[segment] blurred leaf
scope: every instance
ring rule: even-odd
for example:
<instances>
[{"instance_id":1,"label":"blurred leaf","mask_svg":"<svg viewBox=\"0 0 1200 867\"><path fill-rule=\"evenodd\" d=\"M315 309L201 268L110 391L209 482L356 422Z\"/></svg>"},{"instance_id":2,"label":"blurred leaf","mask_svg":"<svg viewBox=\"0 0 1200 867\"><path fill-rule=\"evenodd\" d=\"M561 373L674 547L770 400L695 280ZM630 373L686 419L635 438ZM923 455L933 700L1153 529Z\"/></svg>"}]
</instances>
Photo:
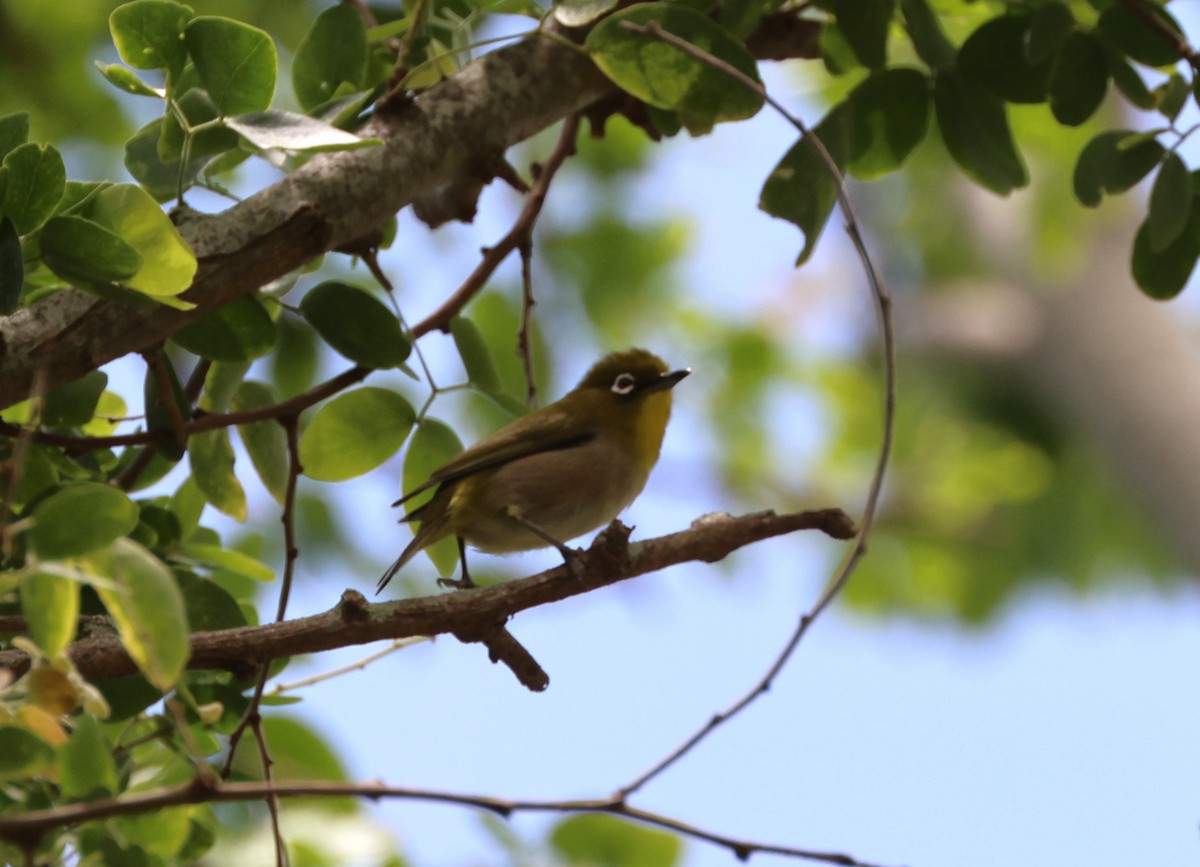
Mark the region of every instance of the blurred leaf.
<instances>
[{"instance_id":1,"label":"blurred leaf","mask_svg":"<svg viewBox=\"0 0 1200 867\"><path fill-rule=\"evenodd\" d=\"M796 264L804 263L811 254L837 199L837 183L812 141L813 136L821 142L839 170L844 168L850 148L851 120L848 108L843 104L833 108L812 131L812 135L805 134L785 155L771 172L760 193L759 208L774 216L787 220L798 226L804 235L805 242Z\"/></svg>"},{"instance_id":2,"label":"blurred leaf","mask_svg":"<svg viewBox=\"0 0 1200 867\"><path fill-rule=\"evenodd\" d=\"M282 505L285 501L289 469L287 435L283 427L272 418L261 421L238 425L237 430L256 470L264 485L278 503ZM232 409L237 412L261 409L274 405L278 400L268 386L255 381L246 381L241 383L232 400Z\"/></svg>"},{"instance_id":3,"label":"blurred leaf","mask_svg":"<svg viewBox=\"0 0 1200 867\"><path fill-rule=\"evenodd\" d=\"M108 382L107 374L101 371L92 370L73 381L53 389L45 396L41 418L42 425L53 428L68 428L81 427L93 419L101 396Z\"/></svg>"},{"instance_id":4,"label":"blurred leaf","mask_svg":"<svg viewBox=\"0 0 1200 867\"><path fill-rule=\"evenodd\" d=\"M66 181L65 167L59 151L51 145L27 143L17 146L7 153L1 162L6 180L0 199L0 213L12 220L19 235L25 235L41 227L51 215L65 191Z\"/></svg>"},{"instance_id":5,"label":"blurred leaf","mask_svg":"<svg viewBox=\"0 0 1200 867\"><path fill-rule=\"evenodd\" d=\"M184 41L206 90L223 115L230 116L263 111L269 108L274 92L278 61L275 47L270 35L260 29L228 18L203 16L192 19L184 31Z\"/></svg>"},{"instance_id":6,"label":"blurred leaf","mask_svg":"<svg viewBox=\"0 0 1200 867\"><path fill-rule=\"evenodd\" d=\"M402 475L404 492L411 491L429 479L430 475L448 461L463 451L463 445L457 434L450 426L439 420L427 416L419 423L406 453ZM455 538L446 538L424 549L441 576L452 575L458 563L458 550ZM433 494L432 490L408 501L405 505L406 513L410 513L430 499Z\"/></svg>"},{"instance_id":7,"label":"blurred leaf","mask_svg":"<svg viewBox=\"0 0 1200 867\"><path fill-rule=\"evenodd\" d=\"M106 80L118 88L133 95L145 96L161 99L167 97L164 89L152 87L144 82L134 73L126 67L116 64L104 64L97 61L96 66Z\"/></svg>"},{"instance_id":8,"label":"blurred leaf","mask_svg":"<svg viewBox=\"0 0 1200 867\"><path fill-rule=\"evenodd\" d=\"M577 815L562 820L551 830L550 843L554 850L570 865L581 867L672 867L678 863L682 855L682 846L678 837L664 831L645 827L609 816L595 815Z\"/></svg>"},{"instance_id":9,"label":"blurred leaf","mask_svg":"<svg viewBox=\"0 0 1200 867\"><path fill-rule=\"evenodd\" d=\"M367 292L353 285L337 281L325 281L309 291L301 302L300 310L305 319L330 346L347 359L371 368L394 368L400 366L411 352L411 345L402 332L398 319L385 305Z\"/></svg>"},{"instance_id":10,"label":"blurred leaf","mask_svg":"<svg viewBox=\"0 0 1200 867\"><path fill-rule=\"evenodd\" d=\"M189 438L187 452L193 478L208 502L223 513L239 521L245 521L248 515L244 489L234 473L235 456L230 442L228 430L223 428L195 433Z\"/></svg>"},{"instance_id":11,"label":"blurred leaf","mask_svg":"<svg viewBox=\"0 0 1200 867\"><path fill-rule=\"evenodd\" d=\"M305 475L323 481L341 481L361 475L380 465L397 451L409 434L416 417L415 412L407 400L397 393L376 387L365 387L344 393L322 406L304 431L299 444L301 464Z\"/></svg>"},{"instance_id":12,"label":"blurred leaf","mask_svg":"<svg viewBox=\"0 0 1200 867\"><path fill-rule=\"evenodd\" d=\"M1109 48L1105 47L1106 58L1109 74L1117 88L1133 106L1143 109L1153 109L1155 105L1155 99L1136 70L1117 52Z\"/></svg>"},{"instance_id":13,"label":"blurred leaf","mask_svg":"<svg viewBox=\"0 0 1200 867\"><path fill-rule=\"evenodd\" d=\"M59 751L58 759L59 781L63 794L72 800L87 800L116 794L119 786L117 769L113 757L112 747L105 736L100 724L91 714L83 714L76 721L75 729L68 740Z\"/></svg>"},{"instance_id":14,"label":"blurred leaf","mask_svg":"<svg viewBox=\"0 0 1200 867\"><path fill-rule=\"evenodd\" d=\"M1069 8L1063 3L1056 0L1049 0L1036 8L1031 14L1024 44L1026 58L1032 65L1051 60L1059 53L1075 26L1075 19Z\"/></svg>"},{"instance_id":15,"label":"blurred leaf","mask_svg":"<svg viewBox=\"0 0 1200 867\"><path fill-rule=\"evenodd\" d=\"M164 395L159 387L153 364L147 366L143 386L143 400L148 431L161 432L165 435L156 441L159 453L172 462L182 459L184 450L174 435L175 430L171 406L177 410L181 421L190 420L191 406L184 393L173 366L167 354L163 353L157 357L157 362L169 381L168 393Z\"/></svg>"},{"instance_id":16,"label":"blurred leaf","mask_svg":"<svg viewBox=\"0 0 1200 867\"><path fill-rule=\"evenodd\" d=\"M221 569L246 577L258 582L269 583L275 579L275 573L271 568L253 557L238 551L224 548L220 546L191 541L185 541L180 547L180 553L200 563Z\"/></svg>"},{"instance_id":17,"label":"blurred leaf","mask_svg":"<svg viewBox=\"0 0 1200 867\"><path fill-rule=\"evenodd\" d=\"M170 689L183 673L189 654L188 625L182 597L170 569L160 560L140 545L128 539L119 539L106 549L89 556L91 572L105 579L92 585L116 623L122 644L147 679L162 691Z\"/></svg>"},{"instance_id":18,"label":"blurred leaf","mask_svg":"<svg viewBox=\"0 0 1200 867\"><path fill-rule=\"evenodd\" d=\"M51 745L24 728L8 724L0 724L0 781L15 780L31 776L37 773L54 760L55 752Z\"/></svg>"},{"instance_id":19,"label":"blurred leaf","mask_svg":"<svg viewBox=\"0 0 1200 867\"><path fill-rule=\"evenodd\" d=\"M110 707L109 721L114 722L130 719L162 699L162 693L140 674L121 677L100 679L96 686Z\"/></svg>"},{"instance_id":20,"label":"blurred leaf","mask_svg":"<svg viewBox=\"0 0 1200 867\"><path fill-rule=\"evenodd\" d=\"M113 41L123 60L137 70L168 69L174 79L182 70L188 56L181 37L188 22L194 15L190 7L167 0L136 0L116 8L108 20Z\"/></svg>"},{"instance_id":21,"label":"blurred leaf","mask_svg":"<svg viewBox=\"0 0 1200 867\"><path fill-rule=\"evenodd\" d=\"M617 6L619 0L563 0L553 6L554 17L563 25L570 28L581 27L591 23Z\"/></svg>"},{"instance_id":22,"label":"blurred leaf","mask_svg":"<svg viewBox=\"0 0 1200 867\"><path fill-rule=\"evenodd\" d=\"M1050 81L1050 106L1055 118L1065 126L1078 126L1094 114L1102 102L1107 91L1108 77L1108 66L1105 54L1099 41L1089 33L1076 31L1069 36L1060 53Z\"/></svg>"},{"instance_id":23,"label":"blurred leaf","mask_svg":"<svg viewBox=\"0 0 1200 867\"><path fill-rule=\"evenodd\" d=\"M172 340L192 353L214 361L233 362L249 361L267 354L275 345L277 338L275 324L256 296L243 295L223 305L179 330L172 336Z\"/></svg>"},{"instance_id":24,"label":"blurred leaf","mask_svg":"<svg viewBox=\"0 0 1200 867\"><path fill-rule=\"evenodd\" d=\"M29 112L17 112L0 117L0 163L15 148L27 142L29 131Z\"/></svg>"},{"instance_id":25,"label":"blurred leaf","mask_svg":"<svg viewBox=\"0 0 1200 867\"><path fill-rule=\"evenodd\" d=\"M62 489L40 502L33 512L34 524L28 535L30 545L40 558L50 560L70 558L103 548L132 530L137 525L138 511L136 505L120 490L101 483L83 482Z\"/></svg>"},{"instance_id":26,"label":"blurred leaf","mask_svg":"<svg viewBox=\"0 0 1200 867\"><path fill-rule=\"evenodd\" d=\"M79 612L79 584L62 576L39 572L22 576L20 587L21 610L28 624L30 636L47 657L53 658L63 651L75 637Z\"/></svg>"},{"instance_id":27,"label":"blurred leaf","mask_svg":"<svg viewBox=\"0 0 1200 867\"><path fill-rule=\"evenodd\" d=\"M1039 103L1045 101L1052 68L1051 58L1035 61L1031 60L1025 50L1031 19L1025 15L1003 15L987 21L972 33L961 47L958 57L958 71L978 82L1005 101L1017 103Z\"/></svg>"},{"instance_id":28,"label":"blurred leaf","mask_svg":"<svg viewBox=\"0 0 1200 867\"><path fill-rule=\"evenodd\" d=\"M1194 194L1186 225L1176 238L1164 247L1156 250L1152 244L1149 218L1141 224L1135 237L1132 255L1132 271L1139 288L1150 297L1160 300L1168 300L1176 296L1185 287L1200 254L1200 208L1196 207Z\"/></svg>"},{"instance_id":29,"label":"blurred leaf","mask_svg":"<svg viewBox=\"0 0 1200 867\"><path fill-rule=\"evenodd\" d=\"M934 70L941 70L949 68L955 63L957 50L944 34L940 21L928 4L928 0L899 0L909 36L919 57L923 60Z\"/></svg>"},{"instance_id":30,"label":"blurred leaf","mask_svg":"<svg viewBox=\"0 0 1200 867\"><path fill-rule=\"evenodd\" d=\"M917 145L924 139L927 130L930 98L930 84L925 75L915 69L893 68L874 72L851 92L846 101L852 120L852 133L848 167L855 176L864 179L875 178L899 168Z\"/></svg>"},{"instance_id":31,"label":"blurred leaf","mask_svg":"<svg viewBox=\"0 0 1200 867\"><path fill-rule=\"evenodd\" d=\"M0 315L8 315L17 309L24 282L24 264L21 243L13 221L9 217L5 216L0 219Z\"/></svg>"},{"instance_id":32,"label":"blurred leaf","mask_svg":"<svg viewBox=\"0 0 1200 867\"><path fill-rule=\"evenodd\" d=\"M1190 172L1177 152L1170 152L1163 162L1151 192L1147 221L1148 238L1152 252L1162 252L1164 248L1179 237L1187 223L1192 209L1193 192Z\"/></svg>"},{"instance_id":33,"label":"blurred leaf","mask_svg":"<svg viewBox=\"0 0 1200 867\"><path fill-rule=\"evenodd\" d=\"M176 576L183 598L190 631L212 631L248 625L246 619L238 603L231 594L215 582L187 572L176 572Z\"/></svg>"},{"instance_id":34,"label":"blurred leaf","mask_svg":"<svg viewBox=\"0 0 1200 867\"><path fill-rule=\"evenodd\" d=\"M502 393L499 376L495 362L479 328L473 321L464 316L458 316L451 320L450 328L457 350L465 368L469 381L485 392Z\"/></svg>"},{"instance_id":35,"label":"blurred leaf","mask_svg":"<svg viewBox=\"0 0 1200 867\"><path fill-rule=\"evenodd\" d=\"M45 224L40 235L41 247L44 261L57 275L81 288L93 288L96 283L120 282L132 278L144 264L136 249L117 234L93 221L79 216L54 216Z\"/></svg>"},{"instance_id":36,"label":"blurred leaf","mask_svg":"<svg viewBox=\"0 0 1200 867\"><path fill-rule=\"evenodd\" d=\"M140 814L122 816L110 822L116 836L125 846L135 846L152 858L159 859L173 858L184 846L191 832L190 807L173 807Z\"/></svg>"},{"instance_id":37,"label":"blurred leaf","mask_svg":"<svg viewBox=\"0 0 1200 867\"><path fill-rule=\"evenodd\" d=\"M755 115L762 104L762 99L722 72L662 41L624 30L623 22L644 26L651 20L662 28L724 61L757 83L759 79L755 60L736 38L701 14L685 7L655 3L640 3L604 18L588 35L585 46L600 69L625 91L658 108L677 111L690 131L694 134L706 133L718 122L744 119Z\"/></svg>"},{"instance_id":38,"label":"blurred leaf","mask_svg":"<svg viewBox=\"0 0 1200 867\"><path fill-rule=\"evenodd\" d=\"M976 86L958 72L942 72L935 79L934 100L938 125L947 149L966 174L981 185L1002 196L1028 184L1028 175L1009 128L1006 108L999 98Z\"/></svg>"},{"instance_id":39,"label":"blurred leaf","mask_svg":"<svg viewBox=\"0 0 1200 867\"><path fill-rule=\"evenodd\" d=\"M124 165L129 172L146 190L149 195L158 202L170 200L178 194L181 181L184 189L190 186L207 160L203 159L192 159L184 166L165 162L159 152L159 144L163 137L164 119L158 118L140 129L125 145Z\"/></svg>"},{"instance_id":40,"label":"blurred leaf","mask_svg":"<svg viewBox=\"0 0 1200 867\"><path fill-rule=\"evenodd\" d=\"M275 149L310 153L349 150L382 145L382 140L374 138L363 138L311 117L281 110L270 110L248 114L228 119L225 124L244 138L255 147L264 150Z\"/></svg>"},{"instance_id":41,"label":"blurred leaf","mask_svg":"<svg viewBox=\"0 0 1200 867\"><path fill-rule=\"evenodd\" d=\"M1102 200L1104 193L1114 194L1126 191L1143 178L1163 160L1164 148L1154 139L1141 139L1132 147L1122 147L1122 143L1138 134L1130 130L1112 130L1097 134L1082 150L1074 171L1073 186L1076 198L1086 207L1097 207Z\"/></svg>"},{"instance_id":42,"label":"blurred leaf","mask_svg":"<svg viewBox=\"0 0 1200 867\"><path fill-rule=\"evenodd\" d=\"M831 5L841 32L861 63L871 69L881 68L887 61L887 38L895 8L895 0L831 0Z\"/></svg>"},{"instance_id":43,"label":"blurred leaf","mask_svg":"<svg viewBox=\"0 0 1200 867\"><path fill-rule=\"evenodd\" d=\"M1157 108L1168 120L1173 121L1177 118L1191 94L1191 87L1186 79L1176 71L1172 71L1165 82L1157 87L1152 95Z\"/></svg>"},{"instance_id":44,"label":"blurred leaf","mask_svg":"<svg viewBox=\"0 0 1200 867\"><path fill-rule=\"evenodd\" d=\"M334 97L339 85L346 82L356 90L362 89L365 83L368 54L366 29L360 11L351 4L338 4L325 9L315 19L297 48L292 63L292 81L295 94L302 108L309 111Z\"/></svg>"},{"instance_id":45,"label":"blurred leaf","mask_svg":"<svg viewBox=\"0 0 1200 867\"><path fill-rule=\"evenodd\" d=\"M1159 67L1171 65L1179 61L1178 49L1138 15L1120 3L1113 3L1101 12L1098 24L1101 35L1130 58L1145 65ZM1178 35L1180 40L1184 39L1183 32L1173 17L1164 9L1152 3L1142 5L1145 12L1158 18L1167 29Z\"/></svg>"}]
</instances>

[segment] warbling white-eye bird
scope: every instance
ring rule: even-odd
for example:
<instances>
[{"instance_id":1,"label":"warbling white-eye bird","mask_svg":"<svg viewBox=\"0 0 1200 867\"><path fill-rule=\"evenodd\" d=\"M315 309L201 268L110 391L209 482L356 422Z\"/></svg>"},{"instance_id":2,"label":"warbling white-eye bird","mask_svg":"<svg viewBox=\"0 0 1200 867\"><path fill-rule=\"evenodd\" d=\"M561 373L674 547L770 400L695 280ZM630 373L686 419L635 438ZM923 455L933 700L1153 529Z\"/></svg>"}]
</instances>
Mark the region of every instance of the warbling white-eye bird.
<instances>
[{"instance_id":1,"label":"warbling white-eye bird","mask_svg":"<svg viewBox=\"0 0 1200 867\"><path fill-rule=\"evenodd\" d=\"M575 555L564 543L610 522L638 496L658 458L670 412L673 387L691 372L689 368L672 372L660 358L640 348L610 354L596 363L573 390L556 402L517 419L483 439L435 471L429 478L392 505L398 506L419 493L436 487L433 498L400 520L421 522L414 538L380 579L378 591L419 551L450 535L457 539L462 567L461 580L440 579L438 585L461 588L474 587L466 568L465 543L487 553L509 553L551 546L558 548L570 566Z\"/></svg>"}]
</instances>

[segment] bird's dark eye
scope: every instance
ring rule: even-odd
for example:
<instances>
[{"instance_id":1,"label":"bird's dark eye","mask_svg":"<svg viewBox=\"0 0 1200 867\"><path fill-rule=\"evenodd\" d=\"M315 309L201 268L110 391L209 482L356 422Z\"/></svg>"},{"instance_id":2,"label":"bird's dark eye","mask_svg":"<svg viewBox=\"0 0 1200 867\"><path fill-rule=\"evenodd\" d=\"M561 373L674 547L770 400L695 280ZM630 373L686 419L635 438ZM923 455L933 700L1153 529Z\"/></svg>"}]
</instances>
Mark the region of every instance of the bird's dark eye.
<instances>
[{"instance_id":1,"label":"bird's dark eye","mask_svg":"<svg viewBox=\"0 0 1200 867\"><path fill-rule=\"evenodd\" d=\"M615 379L611 388L613 392L619 395L625 395L631 393L636 385L636 381L634 376L628 373L621 373Z\"/></svg>"}]
</instances>

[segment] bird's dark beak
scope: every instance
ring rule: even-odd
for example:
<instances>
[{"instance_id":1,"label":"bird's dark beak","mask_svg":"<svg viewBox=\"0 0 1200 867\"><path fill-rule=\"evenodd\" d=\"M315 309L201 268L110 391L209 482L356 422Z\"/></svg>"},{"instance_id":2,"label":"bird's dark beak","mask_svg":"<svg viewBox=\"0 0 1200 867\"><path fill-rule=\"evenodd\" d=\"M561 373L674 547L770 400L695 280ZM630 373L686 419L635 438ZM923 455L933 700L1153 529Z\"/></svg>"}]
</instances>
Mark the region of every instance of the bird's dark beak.
<instances>
[{"instance_id":1,"label":"bird's dark beak","mask_svg":"<svg viewBox=\"0 0 1200 867\"><path fill-rule=\"evenodd\" d=\"M683 369L663 374L657 379L644 386L642 390L649 392L664 390L668 390L672 388L692 372L690 368Z\"/></svg>"}]
</instances>

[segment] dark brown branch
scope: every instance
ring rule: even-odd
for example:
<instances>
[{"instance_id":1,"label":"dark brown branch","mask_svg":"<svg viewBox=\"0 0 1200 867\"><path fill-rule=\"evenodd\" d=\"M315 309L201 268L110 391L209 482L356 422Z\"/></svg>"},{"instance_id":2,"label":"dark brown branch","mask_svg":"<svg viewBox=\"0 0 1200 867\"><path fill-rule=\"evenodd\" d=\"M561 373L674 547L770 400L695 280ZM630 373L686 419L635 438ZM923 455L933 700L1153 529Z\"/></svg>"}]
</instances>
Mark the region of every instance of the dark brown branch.
<instances>
[{"instance_id":1,"label":"dark brown branch","mask_svg":"<svg viewBox=\"0 0 1200 867\"><path fill-rule=\"evenodd\" d=\"M358 591L347 590L338 605L325 613L283 622L193 634L190 668L242 671L273 659L389 639L450 633L479 633L521 611L689 561L717 562L740 548L762 540L802 530L819 530L836 539L851 539L856 532L852 521L839 508L783 514L763 512L743 516L711 515L697 520L688 530L624 546L621 533L604 531L580 557L583 577L577 578L564 566L492 587L369 605ZM117 638L105 636L85 638L70 647L70 656L83 677L89 680L132 674L137 670ZM29 666L29 658L19 650L0 651L0 666L21 675Z\"/></svg>"},{"instance_id":2,"label":"dark brown branch","mask_svg":"<svg viewBox=\"0 0 1200 867\"><path fill-rule=\"evenodd\" d=\"M759 852L850 867L877 867L843 853L826 852L732 838L653 811L636 808L616 799L527 800L391 786L378 782L352 783L313 781L283 783L235 782L214 783L197 779L188 784L38 810L0 816L0 836L21 844L32 844L52 830L94 820L141 814L187 804L251 801L269 797L360 797L372 799L401 799L473 807L504 817L520 812L579 813L605 813L666 829L725 848L742 861Z\"/></svg>"}]
</instances>

